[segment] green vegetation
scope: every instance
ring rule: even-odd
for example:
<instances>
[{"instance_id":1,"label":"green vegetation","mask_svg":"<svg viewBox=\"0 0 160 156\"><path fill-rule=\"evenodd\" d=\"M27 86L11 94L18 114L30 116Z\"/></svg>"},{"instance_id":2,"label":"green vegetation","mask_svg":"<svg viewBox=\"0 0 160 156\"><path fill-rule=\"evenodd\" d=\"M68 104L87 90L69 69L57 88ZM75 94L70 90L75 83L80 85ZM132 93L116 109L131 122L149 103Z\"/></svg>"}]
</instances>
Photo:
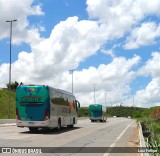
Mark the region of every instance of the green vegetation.
<instances>
[{"instance_id":1,"label":"green vegetation","mask_svg":"<svg viewBox=\"0 0 160 156\"><path fill-rule=\"evenodd\" d=\"M142 116L142 111L143 113L146 109L147 108L133 107L120 106L122 105L114 107L107 107L107 116L111 116L111 117L115 116L120 117L127 117L129 116L133 118L138 118Z\"/></svg>"},{"instance_id":2,"label":"green vegetation","mask_svg":"<svg viewBox=\"0 0 160 156\"><path fill-rule=\"evenodd\" d=\"M4 90L0 90L0 118L3 119L7 119L8 117L8 90L6 89L2 89ZM15 111L16 113L15 108L15 96L16 98L15 94L16 95L14 91L11 91L10 98L10 118L15 118L16 116Z\"/></svg>"},{"instance_id":3,"label":"green vegetation","mask_svg":"<svg viewBox=\"0 0 160 156\"><path fill-rule=\"evenodd\" d=\"M154 148L160 151L160 106L156 107L153 107L148 109L144 112L143 113L142 119L141 117L140 119L141 123L143 123L142 125L143 133L147 133L147 131L149 135L145 137L145 139L147 147L152 148ZM155 154L150 154L153 155L157 155Z\"/></svg>"},{"instance_id":4,"label":"green vegetation","mask_svg":"<svg viewBox=\"0 0 160 156\"><path fill-rule=\"evenodd\" d=\"M17 87L19 84L19 83L15 81L16 82L11 82L10 85L10 89L13 91L15 91ZM6 85L9 90L9 84L10 83L6 84Z\"/></svg>"},{"instance_id":5,"label":"green vegetation","mask_svg":"<svg viewBox=\"0 0 160 156\"><path fill-rule=\"evenodd\" d=\"M9 116L9 111L8 113L9 105L9 90L8 92L9 87L9 83L5 85L8 87L5 89L0 90L0 119L7 119ZM15 92L16 88L19 84L19 83L15 81L16 82L11 82L10 87L11 92L10 93L10 118L15 118L16 116L15 111L15 109L16 105L15 107L16 102L15 97L16 99L16 94Z\"/></svg>"},{"instance_id":6,"label":"green vegetation","mask_svg":"<svg viewBox=\"0 0 160 156\"><path fill-rule=\"evenodd\" d=\"M131 116L133 118L139 118L143 116L143 112L144 114L147 109L145 108L133 107L117 106L115 107L107 107L107 109L106 116L111 117L115 116L120 117L126 117ZM88 107L81 107L78 112L78 116L81 117L87 117L89 116Z\"/></svg>"},{"instance_id":7,"label":"green vegetation","mask_svg":"<svg viewBox=\"0 0 160 156\"><path fill-rule=\"evenodd\" d=\"M78 117L88 117L89 116L88 107L82 107L78 109Z\"/></svg>"}]
</instances>

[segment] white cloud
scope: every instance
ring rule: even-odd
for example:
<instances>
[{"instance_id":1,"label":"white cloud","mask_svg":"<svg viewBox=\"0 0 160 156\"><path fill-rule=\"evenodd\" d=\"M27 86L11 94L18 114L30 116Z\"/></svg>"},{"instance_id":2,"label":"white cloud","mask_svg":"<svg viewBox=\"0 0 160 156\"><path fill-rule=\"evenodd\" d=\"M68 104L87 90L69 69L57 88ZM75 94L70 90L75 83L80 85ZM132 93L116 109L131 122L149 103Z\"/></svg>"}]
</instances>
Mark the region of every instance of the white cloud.
<instances>
[{"instance_id":1,"label":"white cloud","mask_svg":"<svg viewBox=\"0 0 160 156\"><path fill-rule=\"evenodd\" d=\"M132 23L142 19L147 15L151 15L150 14L159 16L160 14L159 10L160 8L160 1L158 0L153 0L155 1L149 0L140 0L122 0L124 1L118 0L113 0L115 1L109 0L87 0L87 6L88 4L87 10L89 14L90 18L96 18L100 21L103 22L107 22L109 23L110 21L115 22L117 21L117 24L127 24L126 22Z\"/></svg>"},{"instance_id":2,"label":"white cloud","mask_svg":"<svg viewBox=\"0 0 160 156\"><path fill-rule=\"evenodd\" d=\"M49 70L48 71L48 76L52 76L54 74L52 73L57 73L65 71L76 68L79 64L82 61L86 58L92 55L100 48L101 44L101 38L95 38L94 35L98 28L96 22L88 21L81 21L79 22L77 17L71 17L64 21L63 21L56 25L48 39L44 39L43 41L36 45L32 46L34 60L34 64L36 68L36 72L40 74L46 70L46 68L51 69ZM87 27L83 26L86 25Z\"/></svg>"},{"instance_id":3,"label":"white cloud","mask_svg":"<svg viewBox=\"0 0 160 156\"><path fill-rule=\"evenodd\" d=\"M79 101L81 102L82 106L86 105L86 107L89 103L93 103L93 84L96 84L96 102L104 104L104 96L106 91L108 97L106 101L108 104L112 99L112 103L118 103L125 98L124 94L128 93L130 90L129 84L135 77L135 71L133 71L133 67L138 64L140 60L140 56L135 56L132 58L127 60L126 58L122 57L118 57L114 58L112 62L108 65L102 64L97 68L93 67L88 68L81 71L74 71L74 92ZM46 84L59 88L66 90L71 91L71 82L72 78L68 71L62 70L58 71L59 69L59 63L57 64L48 65L41 62L43 66L37 67L34 63L34 57L32 53L21 52L19 55L19 59L12 66L12 81L15 81L27 83ZM8 65L4 69L4 65L0 66L2 70L1 71L2 74L0 75L1 85L7 80L2 81L1 77L8 77L7 71Z\"/></svg>"},{"instance_id":4,"label":"white cloud","mask_svg":"<svg viewBox=\"0 0 160 156\"><path fill-rule=\"evenodd\" d=\"M3 63L5 64L0 65L0 87L6 87L7 82L8 84L9 78L8 79L7 81L7 77L9 77L9 72L8 73L9 69L9 64L7 64Z\"/></svg>"},{"instance_id":5,"label":"white cloud","mask_svg":"<svg viewBox=\"0 0 160 156\"><path fill-rule=\"evenodd\" d=\"M151 75L152 78L155 78L160 77L160 52L152 52L152 58L148 60L144 66L140 68L138 72L137 71L137 75L142 75L146 76Z\"/></svg>"},{"instance_id":6,"label":"white cloud","mask_svg":"<svg viewBox=\"0 0 160 156\"><path fill-rule=\"evenodd\" d=\"M101 51L103 54L110 55L113 59L115 56L114 51L112 49L106 50L102 49Z\"/></svg>"},{"instance_id":7,"label":"white cloud","mask_svg":"<svg viewBox=\"0 0 160 156\"><path fill-rule=\"evenodd\" d=\"M136 102L138 105L148 107L159 106L160 104L160 78L153 78L150 83L145 87L147 88L137 91L135 96Z\"/></svg>"},{"instance_id":8,"label":"white cloud","mask_svg":"<svg viewBox=\"0 0 160 156\"><path fill-rule=\"evenodd\" d=\"M131 33L131 36L128 37L126 42L124 46L125 49L135 49L140 47L141 46L150 45L155 43L155 39L160 36L160 25L152 22L147 22L149 23L144 23L139 27L134 28Z\"/></svg>"},{"instance_id":9,"label":"white cloud","mask_svg":"<svg viewBox=\"0 0 160 156\"><path fill-rule=\"evenodd\" d=\"M102 24L101 27L103 29L103 33L107 35L108 39L113 39L123 37L125 33L130 31L132 27L133 26L143 19L150 15L154 15L159 16L160 14L159 9L160 11L160 1L158 0L148 0L146 3L146 0L119 0L87 0L87 10L91 19L93 18L96 19Z\"/></svg>"},{"instance_id":10,"label":"white cloud","mask_svg":"<svg viewBox=\"0 0 160 156\"><path fill-rule=\"evenodd\" d=\"M108 65L102 64L97 68L93 67L87 68L89 69L84 69L81 71L74 71L73 78L74 76L74 92L76 96L78 99L82 104L87 106L89 103L93 103L94 100L93 95L93 84L96 84L95 89L96 87L96 102L105 104L104 103L105 95L105 91L107 94L107 98L106 102L109 103L111 98L113 103L118 103L119 101L123 101L123 98L125 98L124 94L128 93L129 90L130 92L130 88L128 84L135 78L135 71L133 71L133 67L138 64L140 60L140 56L134 56L133 58L129 59L128 60L123 57L118 57L113 59L113 61L109 64ZM57 79L56 85L57 83L59 88L64 88L69 91L71 91L71 82L72 78L71 77L71 73L69 76L69 72L65 72L65 79L60 78L62 76L58 76L59 79Z\"/></svg>"},{"instance_id":11,"label":"white cloud","mask_svg":"<svg viewBox=\"0 0 160 156\"><path fill-rule=\"evenodd\" d=\"M47 81L51 79L57 75L55 74L60 74L64 72L77 67L81 61L88 57L92 55L100 48L102 40L101 38L94 38L97 31L98 27L97 23L92 21L81 21L79 22L77 17L71 17L64 21L63 21L56 25L52 31L50 37L43 40L37 44L31 45L32 52L28 53L24 52L19 53L18 59L12 66L13 74L18 73L12 77L18 80L21 79L20 81L28 81L29 80L35 82L41 82ZM20 76L22 73L22 77Z\"/></svg>"},{"instance_id":12,"label":"white cloud","mask_svg":"<svg viewBox=\"0 0 160 156\"><path fill-rule=\"evenodd\" d=\"M1 32L0 35L0 39L5 39L3 38L9 37L10 30L10 26L8 22L7 24L5 21L10 20L17 19L17 22L14 22L13 25L13 44L19 44L23 42L25 42L29 44L32 44L37 42L41 40L39 32L42 29L37 28L29 27L28 15L29 16L43 15L44 14L41 9L40 5L32 5L34 1L35 0L22 0L24 1L19 0L15 1L16 0L0 0L0 22L1 20L0 28ZM9 29L6 29L7 28Z\"/></svg>"},{"instance_id":13,"label":"white cloud","mask_svg":"<svg viewBox=\"0 0 160 156\"><path fill-rule=\"evenodd\" d=\"M19 20L14 25L13 33L14 37L14 43L17 44L23 42L30 44L31 48L31 52L20 52L18 56L18 60L12 64L12 81L15 81L27 83L46 84L66 90L71 91L71 74L69 74L69 70L78 67L80 63L90 56L94 55L99 50L106 44L108 40L118 39L124 36L126 32L130 31L133 26L147 15L159 15L160 5L160 1L156 0L152 1L140 0L131 1L127 0L122 1L120 0L87 0L87 10L90 18L97 18L97 20L86 20L78 21L78 17L70 17L56 25L48 38L41 38L39 32L44 30L43 27L38 28L35 26L30 25L29 21L27 20L28 16L35 15L44 15L39 5L32 6L33 0L26 0L17 2L10 0L0 2L0 19L4 20L17 18ZM101 51L112 56L113 58L112 62L106 65L101 63L98 68L92 67L78 71L74 71L74 92L83 106L93 102L93 84L96 84L96 100L99 104L104 102L104 94L106 90L108 96L107 103L113 102L114 103L120 103L126 96L124 95L130 91L130 84L136 76L147 74L147 70L154 70L150 73L155 77L157 70L154 60L158 63L159 53L154 53L155 58L148 61L146 65L138 74L133 69L140 61L140 57L135 55L133 58L128 59L124 57L115 57L113 51ZM5 86L3 85L9 81L5 78L8 77L8 64L2 64L0 67L0 86ZM0 27L1 32L0 38L3 39L9 36L9 32L6 28L7 24L4 22ZM142 91L142 97L146 97L144 91ZM1 15L8 10L5 17ZM149 38L150 40L154 40L154 36ZM152 65L153 68L149 68L149 64ZM141 95L137 92L136 96ZM151 85L148 84L150 89L152 85ZM151 92L151 89L146 90Z\"/></svg>"},{"instance_id":14,"label":"white cloud","mask_svg":"<svg viewBox=\"0 0 160 156\"><path fill-rule=\"evenodd\" d=\"M160 70L160 52L153 52L152 54L152 58L148 60L144 66L143 66L138 70L136 75L139 76L151 76L151 80L144 89L138 90L135 94L135 101L138 106L143 106L148 107L159 106L160 104Z\"/></svg>"}]
</instances>

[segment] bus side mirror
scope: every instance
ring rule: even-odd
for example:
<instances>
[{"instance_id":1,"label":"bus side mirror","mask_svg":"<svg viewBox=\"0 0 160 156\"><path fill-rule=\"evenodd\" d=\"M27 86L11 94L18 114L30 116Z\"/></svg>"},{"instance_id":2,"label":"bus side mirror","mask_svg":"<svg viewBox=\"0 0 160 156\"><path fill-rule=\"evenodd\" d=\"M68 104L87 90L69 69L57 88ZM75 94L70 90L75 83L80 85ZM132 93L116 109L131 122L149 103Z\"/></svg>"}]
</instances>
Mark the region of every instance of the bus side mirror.
<instances>
[{"instance_id":1,"label":"bus side mirror","mask_svg":"<svg viewBox=\"0 0 160 156\"><path fill-rule=\"evenodd\" d=\"M79 101L75 100L77 108L80 108L80 104Z\"/></svg>"}]
</instances>

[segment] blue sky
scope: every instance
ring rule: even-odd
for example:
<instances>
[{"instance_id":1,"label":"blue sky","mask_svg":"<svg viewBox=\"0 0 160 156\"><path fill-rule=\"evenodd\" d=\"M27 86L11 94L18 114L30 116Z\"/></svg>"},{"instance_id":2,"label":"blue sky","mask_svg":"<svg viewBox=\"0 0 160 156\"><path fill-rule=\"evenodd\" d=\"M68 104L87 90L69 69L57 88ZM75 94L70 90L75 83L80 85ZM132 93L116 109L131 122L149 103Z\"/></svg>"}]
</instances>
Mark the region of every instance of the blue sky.
<instances>
[{"instance_id":1,"label":"blue sky","mask_svg":"<svg viewBox=\"0 0 160 156\"><path fill-rule=\"evenodd\" d=\"M9 35L10 27L6 20L17 19L18 21L13 23L12 65L12 81L15 81L27 83L46 84L69 91L71 91L71 74L68 70L75 69L74 74L74 94L83 106L87 106L93 102L93 84L96 84L96 102L104 104L105 92L107 93L107 101L106 105L111 105L111 100L114 105L122 104L129 106L133 105L133 93L135 100L135 106L150 107L160 105L160 43L160 0L149 0L114 0L82 0L26 0L22 1L8 0L4 1L0 0L0 19L1 23L0 28L0 61L0 87L4 87L8 80L9 54Z\"/></svg>"}]
</instances>

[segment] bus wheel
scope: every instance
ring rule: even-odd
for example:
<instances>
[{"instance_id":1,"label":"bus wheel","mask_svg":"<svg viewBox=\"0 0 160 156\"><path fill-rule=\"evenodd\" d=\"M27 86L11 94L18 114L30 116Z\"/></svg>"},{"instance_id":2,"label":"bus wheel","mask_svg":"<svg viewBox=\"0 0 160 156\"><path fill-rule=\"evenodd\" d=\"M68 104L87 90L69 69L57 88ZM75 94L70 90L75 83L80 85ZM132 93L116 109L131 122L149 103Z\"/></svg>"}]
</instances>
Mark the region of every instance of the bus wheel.
<instances>
[{"instance_id":1,"label":"bus wheel","mask_svg":"<svg viewBox=\"0 0 160 156\"><path fill-rule=\"evenodd\" d=\"M36 127L29 127L30 132L37 132L38 130L38 128Z\"/></svg>"},{"instance_id":2,"label":"bus wheel","mask_svg":"<svg viewBox=\"0 0 160 156\"><path fill-rule=\"evenodd\" d=\"M60 119L58 120L57 131L60 131L61 127L61 120Z\"/></svg>"}]
</instances>

